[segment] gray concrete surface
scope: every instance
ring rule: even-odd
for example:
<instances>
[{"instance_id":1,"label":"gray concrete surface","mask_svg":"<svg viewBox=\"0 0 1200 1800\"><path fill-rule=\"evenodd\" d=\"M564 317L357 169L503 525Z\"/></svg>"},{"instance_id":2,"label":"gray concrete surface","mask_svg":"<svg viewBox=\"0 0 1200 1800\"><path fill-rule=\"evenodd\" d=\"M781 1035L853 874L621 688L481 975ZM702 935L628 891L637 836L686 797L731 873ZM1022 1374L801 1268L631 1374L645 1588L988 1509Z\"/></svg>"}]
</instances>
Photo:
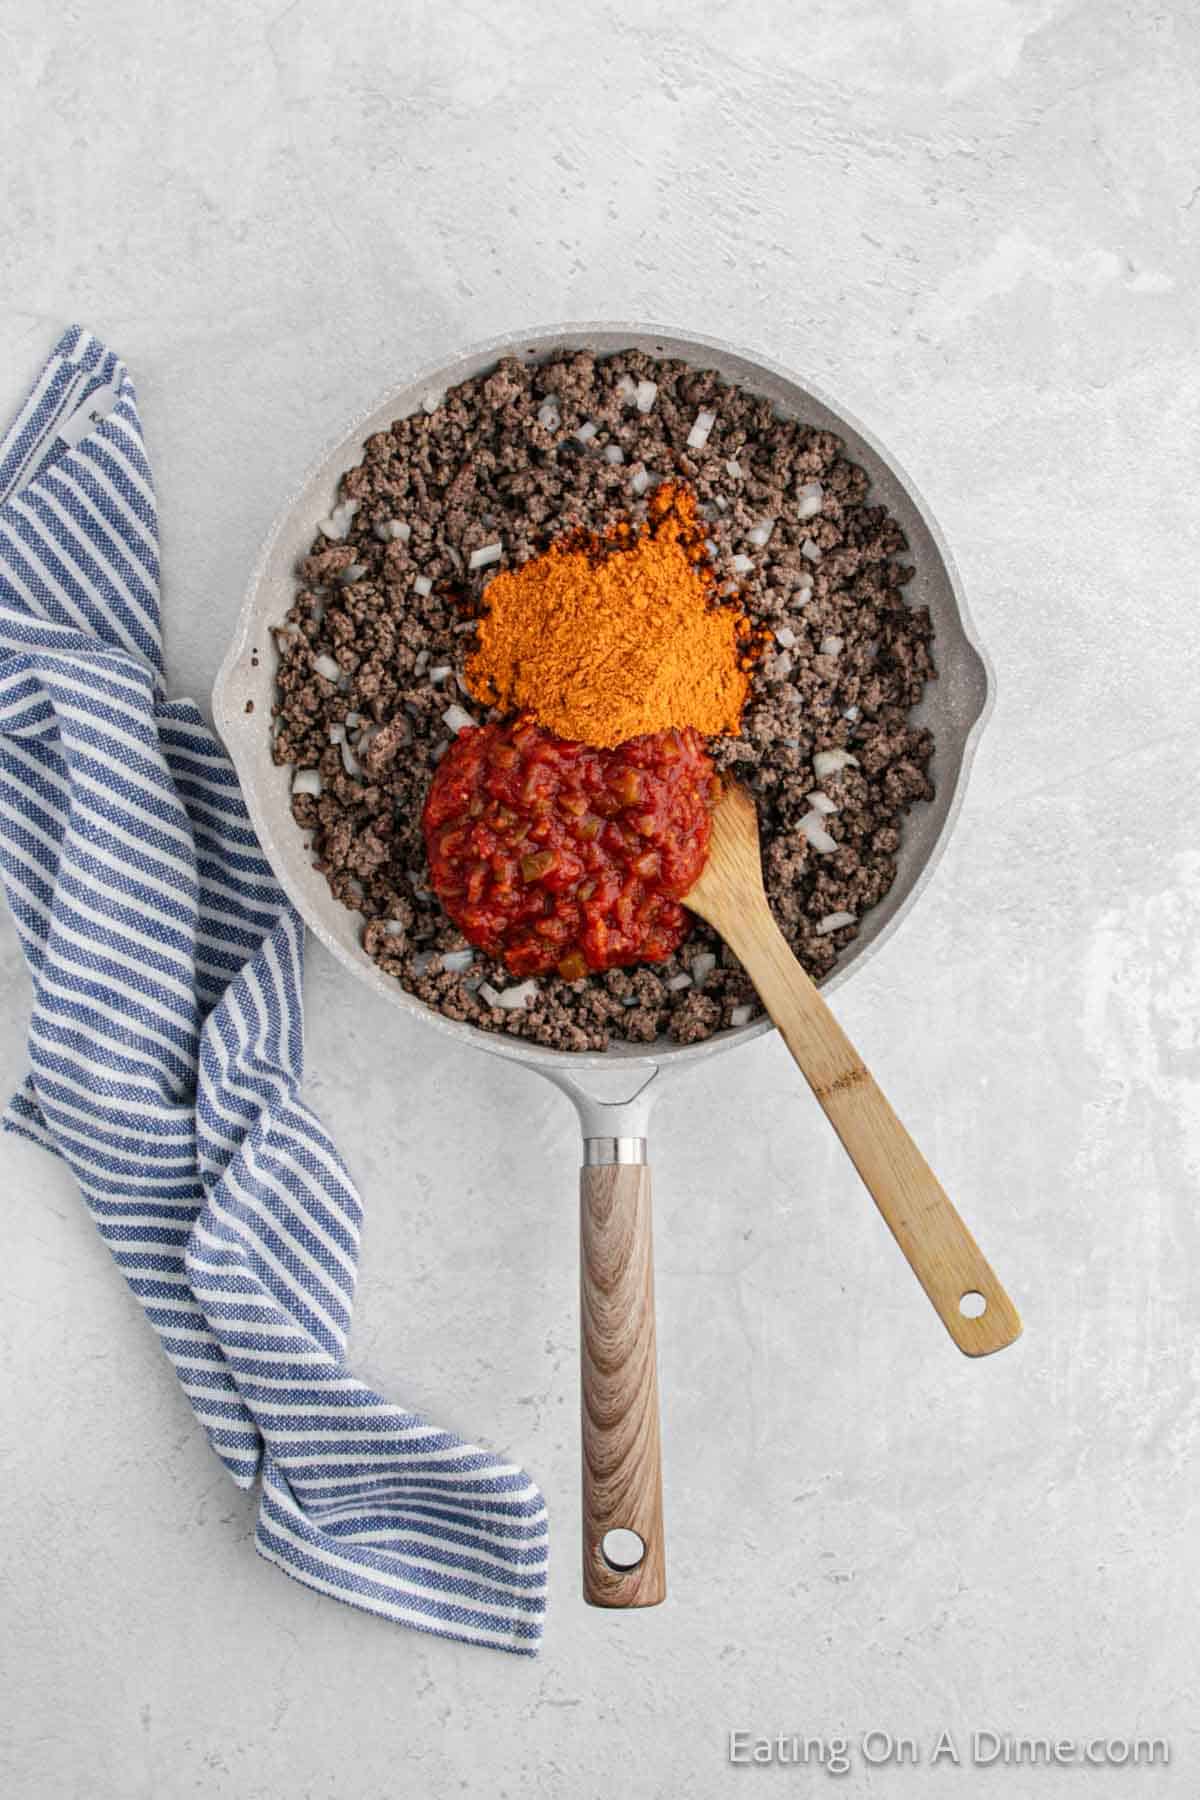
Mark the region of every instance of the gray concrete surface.
<instances>
[{"instance_id":1,"label":"gray concrete surface","mask_svg":"<svg viewBox=\"0 0 1200 1800\"><path fill-rule=\"evenodd\" d=\"M947 529L1001 685L956 840L920 910L839 1007L1024 1308L1022 1345L980 1366L955 1355L774 1040L674 1087L657 1120L658 1268L672 1599L632 1618L588 1613L577 1597L573 1124L565 1101L520 1071L451 1051L311 958L308 1090L347 1150L370 1206L354 1354L391 1392L511 1448L544 1482L556 1524L546 1651L533 1665L415 1636L316 1598L254 1558L250 1501L226 1483L59 1167L20 1143L3 1142L0 1751L6 1797L149 1797L687 1796L824 1790L821 1770L730 1768L726 1733L909 1734L923 1749L920 1767L854 1765L841 1790L880 1796L1194 1795L1199 1787L1197 1305L1200 1295L1200 853L1195 824L1199 140L1195 9L1097 0L813 0L813 4L386 4L6 5L0 9L4 207L0 400L7 413L68 317L105 333L135 369L161 490L170 665L177 688L206 695L251 557L281 492L318 445L406 369L487 334L557 317L642 316L736 339L811 374L877 430L911 470ZM1167 1736L1167 1770L970 1767L972 1730L1067 1738ZM20 1076L27 981L9 923L0 926L0 1076ZM957 1734L963 1767L927 1760L941 1727Z\"/></svg>"}]
</instances>

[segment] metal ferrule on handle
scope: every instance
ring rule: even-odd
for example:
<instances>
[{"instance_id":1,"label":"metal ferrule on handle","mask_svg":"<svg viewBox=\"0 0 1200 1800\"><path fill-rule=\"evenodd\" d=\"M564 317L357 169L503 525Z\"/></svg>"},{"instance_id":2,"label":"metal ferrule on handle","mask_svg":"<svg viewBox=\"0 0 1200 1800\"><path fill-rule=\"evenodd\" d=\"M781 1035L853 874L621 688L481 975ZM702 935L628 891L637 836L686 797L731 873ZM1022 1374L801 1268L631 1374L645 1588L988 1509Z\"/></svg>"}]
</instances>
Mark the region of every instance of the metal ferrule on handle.
<instances>
[{"instance_id":1,"label":"metal ferrule on handle","mask_svg":"<svg viewBox=\"0 0 1200 1800\"><path fill-rule=\"evenodd\" d=\"M583 1139L583 1167L592 1167L612 1165L644 1165L647 1161L645 1137L595 1137Z\"/></svg>"}]
</instances>

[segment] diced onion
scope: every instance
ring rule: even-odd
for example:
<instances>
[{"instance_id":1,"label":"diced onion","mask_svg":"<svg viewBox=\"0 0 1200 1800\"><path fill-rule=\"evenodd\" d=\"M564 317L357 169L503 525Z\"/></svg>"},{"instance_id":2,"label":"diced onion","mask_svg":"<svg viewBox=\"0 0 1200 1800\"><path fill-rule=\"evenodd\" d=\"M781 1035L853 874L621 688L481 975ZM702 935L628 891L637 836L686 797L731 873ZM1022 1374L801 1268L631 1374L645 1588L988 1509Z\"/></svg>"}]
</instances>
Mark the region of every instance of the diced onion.
<instances>
[{"instance_id":1,"label":"diced onion","mask_svg":"<svg viewBox=\"0 0 1200 1800\"><path fill-rule=\"evenodd\" d=\"M848 766L858 766L858 759L850 751L840 748L815 752L812 760L814 772L820 780L831 774L837 773Z\"/></svg>"},{"instance_id":2,"label":"diced onion","mask_svg":"<svg viewBox=\"0 0 1200 1800\"><path fill-rule=\"evenodd\" d=\"M383 541L395 541L408 542L411 536L411 526L405 521L397 519L392 519L379 522L375 528L376 535Z\"/></svg>"},{"instance_id":3,"label":"diced onion","mask_svg":"<svg viewBox=\"0 0 1200 1800\"><path fill-rule=\"evenodd\" d=\"M384 929L385 935L392 938L398 938L405 935L406 927L402 921L393 919L385 922Z\"/></svg>"},{"instance_id":4,"label":"diced onion","mask_svg":"<svg viewBox=\"0 0 1200 1800\"><path fill-rule=\"evenodd\" d=\"M594 422L589 420L584 423L574 434L577 440L585 445L597 436L598 428Z\"/></svg>"},{"instance_id":5,"label":"diced onion","mask_svg":"<svg viewBox=\"0 0 1200 1800\"><path fill-rule=\"evenodd\" d=\"M472 965L474 958L474 951L469 948L443 953L442 960L443 970L452 973L463 973Z\"/></svg>"},{"instance_id":6,"label":"diced onion","mask_svg":"<svg viewBox=\"0 0 1200 1800\"><path fill-rule=\"evenodd\" d=\"M523 1008L528 1000L535 998L539 991L537 981L531 978L520 984L508 987L497 994L493 1004L505 1010L518 1010Z\"/></svg>"},{"instance_id":7,"label":"diced onion","mask_svg":"<svg viewBox=\"0 0 1200 1800\"><path fill-rule=\"evenodd\" d=\"M619 379L617 385L617 392L625 403L632 404L637 400L638 384L629 374L623 374Z\"/></svg>"},{"instance_id":8,"label":"diced onion","mask_svg":"<svg viewBox=\"0 0 1200 1800\"><path fill-rule=\"evenodd\" d=\"M657 384L651 381L642 379L638 381L636 391L636 405L639 413L647 414L653 409L657 395Z\"/></svg>"},{"instance_id":9,"label":"diced onion","mask_svg":"<svg viewBox=\"0 0 1200 1800\"><path fill-rule=\"evenodd\" d=\"M340 666L330 655L322 653L313 659L313 670L331 682L339 682L342 672Z\"/></svg>"},{"instance_id":10,"label":"diced onion","mask_svg":"<svg viewBox=\"0 0 1200 1800\"><path fill-rule=\"evenodd\" d=\"M813 586L809 583L805 583L797 588L795 595L795 603L800 607L806 607L813 599Z\"/></svg>"},{"instance_id":11,"label":"diced onion","mask_svg":"<svg viewBox=\"0 0 1200 1800\"><path fill-rule=\"evenodd\" d=\"M452 703L446 710L443 716L444 721L448 728L456 734L461 730L474 727L476 722L470 713L456 703Z\"/></svg>"},{"instance_id":12,"label":"diced onion","mask_svg":"<svg viewBox=\"0 0 1200 1800\"><path fill-rule=\"evenodd\" d=\"M833 657L839 656L845 641L840 635L829 635L821 639L819 648L820 654Z\"/></svg>"},{"instance_id":13,"label":"diced onion","mask_svg":"<svg viewBox=\"0 0 1200 1800\"><path fill-rule=\"evenodd\" d=\"M747 536L750 543L759 548L764 547L770 540L776 522L773 517L768 517L759 522L748 532Z\"/></svg>"},{"instance_id":14,"label":"diced onion","mask_svg":"<svg viewBox=\"0 0 1200 1800\"><path fill-rule=\"evenodd\" d=\"M366 563L355 562L342 569L339 573L337 579L341 585L350 585L360 580L368 572Z\"/></svg>"},{"instance_id":15,"label":"diced onion","mask_svg":"<svg viewBox=\"0 0 1200 1800\"><path fill-rule=\"evenodd\" d=\"M730 1015L730 1023L732 1027L739 1028L749 1023L753 1012L753 1007L751 1003L742 1003L733 1008Z\"/></svg>"},{"instance_id":16,"label":"diced onion","mask_svg":"<svg viewBox=\"0 0 1200 1800\"><path fill-rule=\"evenodd\" d=\"M604 447L603 454L606 461L613 465L621 465L624 461L624 453L622 448L618 445L610 443Z\"/></svg>"},{"instance_id":17,"label":"diced onion","mask_svg":"<svg viewBox=\"0 0 1200 1800\"><path fill-rule=\"evenodd\" d=\"M691 961L691 973L695 985L701 986L709 974L715 970L717 960L715 954L708 952L700 952Z\"/></svg>"},{"instance_id":18,"label":"diced onion","mask_svg":"<svg viewBox=\"0 0 1200 1800\"><path fill-rule=\"evenodd\" d=\"M808 793L806 797L811 807L820 814L828 816L834 814L839 810L836 804L822 791L818 789Z\"/></svg>"},{"instance_id":19,"label":"diced onion","mask_svg":"<svg viewBox=\"0 0 1200 1800\"><path fill-rule=\"evenodd\" d=\"M817 935L827 935L846 926L856 923L856 914L846 911L838 911L825 916L816 924L815 931Z\"/></svg>"},{"instance_id":20,"label":"diced onion","mask_svg":"<svg viewBox=\"0 0 1200 1800\"><path fill-rule=\"evenodd\" d=\"M801 520L806 520L819 514L822 509L824 494L820 481L812 481L801 486L798 492L798 504L796 510L797 517Z\"/></svg>"},{"instance_id":21,"label":"diced onion","mask_svg":"<svg viewBox=\"0 0 1200 1800\"><path fill-rule=\"evenodd\" d=\"M780 627L775 629L774 636L783 649L793 649L797 642L796 633L787 627Z\"/></svg>"},{"instance_id":22,"label":"diced onion","mask_svg":"<svg viewBox=\"0 0 1200 1800\"><path fill-rule=\"evenodd\" d=\"M438 410L445 397L444 391L432 391L423 396L422 407L426 414L432 414Z\"/></svg>"},{"instance_id":23,"label":"diced onion","mask_svg":"<svg viewBox=\"0 0 1200 1800\"><path fill-rule=\"evenodd\" d=\"M808 560L814 562L821 560L821 550L813 538L807 537L801 545L801 554Z\"/></svg>"},{"instance_id":24,"label":"diced onion","mask_svg":"<svg viewBox=\"0 0 1200 1800\"><path fill-rule=\"evenodd\" d=\"M442 685L452 672L451 665L440 665L429 670L429 679L432 685Z\"/></svg>"},{"instance_id":25,"label":"diced onion","mask_svg":"<svg viewBox=\"0 0 1200 1800\"><path fill-rule=\"evenodd\" d=\"M547 399L540 405L537 417L538 424L545 430L552 433L557 431L561 424L561 416L557 402L552 399Z\"/></svg>"},{"instance_id":26,"label":"diced onion","mask_svg":"<svg viewBox=\"0 0 1200 1800\"><path fill-rule=\"evenodd\" d=\"M320 528L323 535L332 540L343 540L347 535L352 520L358 509L359 502L350 498L334 507L327 519L321 521Z\"/></svg>"},{"instance_id":27,"label":"diced onion","mask_svg":"<svg viewBox=\"0 0 1200 1800\"><path fill-rule=\"evenodd\" d=\"M343 766L348 776L358 776L361 772L361 768L349 743L343 740L340 747Z\"/></svg>"},{"instance_id":28,"label":"diced onion","mask_svg":"<svg viewBox=\"0 0 1200 1800\"><path fill-rule=\"evenodd\" d=\"M421 951L414 956L412 966L414 975L419 978L428 973L435 958L433 951Z\"/></svg>"},{"instance_id":29,"label":"diced onion","mask_svg":"<svg viewBox=\"0 0 1200 1800\"><path fill-rule=\"evenodd\" d=\"M715 421L716 416L714 412L705 410L700 410L687 438L687 447L694 449L699 449L705 446Z\"/></svg>"},{"instance_id":30,"label":"diced onion","mask_svg":"<svg viewBox=\"0 0 1200 1800\"><path fill-rule=\"evenodd\" d=\"M856 722L861 716L859 707L852 704L843 710L842 717L850 722Z\"/></svg>"},{"instance_id":31,"label":"diced onion","mask_svg":"<svg viewBox=\"0 0 1200 1800\"><path fill-rule=\"evenodd\" d=\"M322 782L320 771L315 768L296 769L292 783L292 794L297 795L309 795L315 798L320 796L322 789Z\"/></svg>"},{"instance_id":32,"label":"diced onion","mask_svg":"<svg viewBox=\"0 0 1200 1800\"><path fill-rule=\"evenodd\" d=\"M692 977L684 971L668 979L665 985L668 991L681 991L692 986Z\"/></svg>"},{"instance_id":33,"label":"diced onion","mask_svg":"<svg viewBox=\"0 0 1200 1800\"><path fill-rule=\"evenodd\" d=\"M422 575L416 577L413 584L415 592L423 597L428 595L432 592L433 584L432 579Z\"/></svg>"},{"instance_id":34,"label":"diced onion","mask_svg":"<svg viewBox=\"0 0 1200 1800\"><path fill-rule=\"evenodd\" d=\"M731 557L731 567L737 573L742 574L751 572L754 567L754 561L750 556L740 553Z\"/></svg>"},{"instance_id":35,"label":"diced onion","mask_svg":"<svg viewBox=\"0 0 1200 1800\"><path fill-rule=\"evenodd\" d=\"M742 478L743 471L739 462L734 459L726 461L726 470L730 477L736 480Z\"/></svg>"},{"instance_id":36,"label":"diced onion","mask_svg":"<svg viewBox=\"0 0 1200 1800\"><path fill-rule=\"evenodd\" d=\"M503 544L499 541L495 541L471 552L468 562L468 568L472 571L488 566L502 559L503 553Z\"/></svg>"},{"instance_id":37,"label":"diced onion","mask_svg":"<svg viewBox=\"0 0 1200 1800\"><path fill-rule=\"evenodd\" d=\"M630 485L632 492L639 497L647 491L651 484L652 477L649 472L644 469L640 469L635 471L631 478Z\"/></svg>"},{"instance_id":38,"label":"diced onion","mask_svg":"<svg viewBox=\"0 0 1200 1800\"><path fill-rule=\"evenodd\" d=\"M800 820L799 829L812 848L821 854L830 854L837 850L837 843L821 823L821 815L815 811L811 811Z\"/></svg>"}]
</instances>

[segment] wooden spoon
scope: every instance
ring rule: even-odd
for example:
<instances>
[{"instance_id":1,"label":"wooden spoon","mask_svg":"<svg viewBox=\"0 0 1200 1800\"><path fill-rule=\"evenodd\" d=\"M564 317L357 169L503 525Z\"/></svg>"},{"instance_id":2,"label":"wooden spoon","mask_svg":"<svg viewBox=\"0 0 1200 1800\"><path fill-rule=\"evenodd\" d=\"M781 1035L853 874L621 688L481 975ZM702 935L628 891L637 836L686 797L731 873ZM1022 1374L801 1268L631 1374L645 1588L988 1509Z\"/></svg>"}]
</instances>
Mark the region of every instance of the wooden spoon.
<instances>
[{"instance_id":1,"label":"wooden spoon","mask_svg":"<svg viewBox=\"0 0 1200 1800\"><path fill-rule=\"evenodd\" d=\"M744 789L729 782L713 816L710 857L684 903L714 927L737 955L909 1263L957 1346L969 1356L983 1356L1008 1346L1021 1334L1020 1316L969 1231L807 974L796 960L771 913L764 890L754 801Z\"/></svg>"}]
</instances>

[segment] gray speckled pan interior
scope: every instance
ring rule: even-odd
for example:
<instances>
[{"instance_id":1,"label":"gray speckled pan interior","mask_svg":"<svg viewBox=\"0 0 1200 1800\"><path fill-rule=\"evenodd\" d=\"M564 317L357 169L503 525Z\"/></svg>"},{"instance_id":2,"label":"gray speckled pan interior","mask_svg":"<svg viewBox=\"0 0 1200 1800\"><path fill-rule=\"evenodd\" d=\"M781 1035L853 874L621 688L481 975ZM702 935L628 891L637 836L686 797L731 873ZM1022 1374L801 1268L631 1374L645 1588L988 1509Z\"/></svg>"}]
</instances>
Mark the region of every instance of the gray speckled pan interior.
<instances>
[{"instance_id":1,"label":"gray speckled pan interior","mask_svg":"<svg viewBox=\"0 0 1200 1800\"><path fill-rule=\"evenodd\" d=\"M546 1069L625 1062L644 1065L681 1064L749 1040L772 1028L765 1018L696 1044L612 1045L605 1053L570 1053L549 1049L448 1019L423 1004L380 970L359 946L362 919L337 903L290 814L290 772L271 761L269 731L277 658L270 626L282 619L294 599L296 566L335 500L339 476L360 460L364 439L420 407L425 397L488 370L505 354L536 364L561 350L587 348L601 354L632 348L718 370L727 380L771 400L781 412L837 433L870 477L871 498L887 506L905 530L916 572L906 597L931 609L939 678L929 683L915 719L933 730L935 800L915 806L904 822L897 877L884 901L867 915L858 936L823 983L826 991L839 984L895 930L926 882L957 814L975 743L989 710L991 687L986 661L972 629L956 571L933 518L909 479L871 435L808 383L773 364L708 338L679 336L644 326L583 323L556 327L480 345L391 389L375 408L351 424L335 446L323 453L282 507L258 558L214 695L215 723L234 761L258 835L278 878L309 927L350 972L398 1007L460 1040Z\"/></svg>"}]
</instances>

